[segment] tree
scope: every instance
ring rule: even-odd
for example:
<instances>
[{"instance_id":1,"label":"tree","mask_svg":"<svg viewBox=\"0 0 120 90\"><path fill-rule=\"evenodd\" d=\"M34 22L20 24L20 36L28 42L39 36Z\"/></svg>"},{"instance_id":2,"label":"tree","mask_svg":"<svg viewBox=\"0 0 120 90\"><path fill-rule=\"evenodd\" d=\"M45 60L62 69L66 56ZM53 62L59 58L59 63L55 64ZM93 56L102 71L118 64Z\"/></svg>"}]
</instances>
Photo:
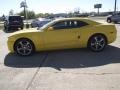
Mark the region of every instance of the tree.
<instances>
[{"instance_id":1,"label":"tree","mask_svg":"<svg viewBox=\"0 0 120 90\"><path fill-rule=\"evenodd\" d=\"M28 11L27 9L26 13L27 12L28 19L34 19L36 16L34 11ZM24 16L24 10L19 13L17 13L19 14L17 15Z\"/></svg>"},{"instance_id":2,"label":"tree","mask_svg":"<svg viewBox=\"0 0 120 90\"><path fill-rule=\"evenodd\" d=\"M33 19L37 16L35 16L35 12L33 11L27 11L28 15L28 19Z\"/></svg>"},{"instance_id":3,"label":"tree","mask_svg":"<svg viewBox=\"0 0 120 90\"><path fill-rule=\"evenodd\" d=\"M20 4L20 8L24 8L24 15L23 15L26 20L27 18L27 5L26 1L22 1Z\"/></svg>"},{"instance_id":4,"label":"tree","mask_svg":"<svg viewBox=\"0 0 120 90\"><path fill-rule=\"evenodd\" d=\"M11 9L9 12L9 15L14 15L14 10Z\"/></svg>"},{"instance_id":5,"label":"tree","mask_svg":"<svg viewBox=\"0 0 120 90\"><path fill-rule=\"evenodd\" d=\"M73 17L74 15L75 14L70 11L68 14L68 17Z\"/></svg>"},{"instance_id":6,"label":"tree","mask_svg":"<svg viewBox=\"0 0 120 90\"><path fill-rule=\"evenodd\" d=\"M80 12L80 8L75 8L74 10L74 14L79 14Z\"/></svg>"},{"instance_id":7,"label":"tree","mask_svg":"<svg viewBox=\"0 0 120 90\"><path fill-rule=\"evenodd\" d=\"M37 15L36 13L36 18L43 17L44 17L44 14L42 13L38 13Z\"/></svg>"},{"instance_id":8,"label":"tree","mask_svg":"<svg viewBox=\"0 0 120 90\"><path fill-rule=\"evenodd\" d=\"M38 13L37 15L36 13L36 18L43 17L48 17L54 14L52 13Z\"/></svg>"}]
</instances>

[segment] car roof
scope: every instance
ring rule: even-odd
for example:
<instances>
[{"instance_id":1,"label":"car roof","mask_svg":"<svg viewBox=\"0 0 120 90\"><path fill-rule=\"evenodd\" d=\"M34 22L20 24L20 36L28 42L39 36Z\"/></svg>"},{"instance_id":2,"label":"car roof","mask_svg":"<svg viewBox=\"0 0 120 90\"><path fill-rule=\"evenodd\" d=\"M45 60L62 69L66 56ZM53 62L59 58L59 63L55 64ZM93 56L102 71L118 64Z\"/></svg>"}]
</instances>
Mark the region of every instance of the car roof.
<instances>
[{"instance_id":1,"label":"car roof","mask_svg":"<svg viewBox=\"0 0 120 90\"><path fill-rule=\"evenodd\" d=\"M9 15L11 16L6 16L9 17L22 17L19 15Z\"/></svg>"},{"instance_id":2,"label":"car roof","mask_svg":"<svg viewBox=\"0 0 120 90\"><path fill-rule=\"evenodd\" d=\"M63 21L67 20L66 21L72 20L76 20L85 22L91 25L96 25L101 23L97 22L96 22L87 18L58 18L60 19L55 19L54 22Z\"/></svg>"},{"instance_id":3,"label":"car roof","mask_svg":"<svg viewBox=\"0 0 120 90\"><path fill-rule=\"evenodd\" d=\"M23 18L21 16L17 15L11 15L9 16L4 17L6 18L15 17L19 17Z\"/></svg>"},{"instance_id":4,"label":"car roof","mask_svg":"<svg viewBox=\"0 0 120 90\"><path fill-rule=\"evenodd\" d=\"M37 18L37 20L42 21L47 21L52 19L42 18Z\"/></svg>"}]
</instances>

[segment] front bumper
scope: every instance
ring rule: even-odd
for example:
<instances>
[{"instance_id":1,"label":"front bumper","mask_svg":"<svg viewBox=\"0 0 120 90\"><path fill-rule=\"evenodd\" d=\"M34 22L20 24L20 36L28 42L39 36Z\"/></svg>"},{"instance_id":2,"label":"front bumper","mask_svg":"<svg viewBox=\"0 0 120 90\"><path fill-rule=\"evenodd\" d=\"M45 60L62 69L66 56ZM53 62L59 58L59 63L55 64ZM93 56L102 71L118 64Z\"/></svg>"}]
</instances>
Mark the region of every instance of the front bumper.
<instances>
[{"instance_id":1,"label":"front bumper","mask_svg":"<svg viewBox=\"0 0 120 90\"><path fill-rule=\"evenodd\" d=\"M13 53L14 51L14 41L12 41L8 40L7 42L8 50Z\"/></svg>"}]
</instances>

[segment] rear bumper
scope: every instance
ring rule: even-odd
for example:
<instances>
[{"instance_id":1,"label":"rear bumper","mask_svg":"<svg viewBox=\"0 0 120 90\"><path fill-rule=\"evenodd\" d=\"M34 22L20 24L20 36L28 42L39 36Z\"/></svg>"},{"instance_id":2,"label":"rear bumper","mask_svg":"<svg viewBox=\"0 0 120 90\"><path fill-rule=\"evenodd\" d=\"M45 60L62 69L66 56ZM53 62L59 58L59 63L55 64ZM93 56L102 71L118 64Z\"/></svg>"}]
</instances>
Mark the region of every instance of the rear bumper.
<instances>
[{"instance_id":1,"label":"rear bumper","mask_svg":"<svg viewBox=\"0 0 120 90\"><path fill-rule=\"evenodd\" d=\"M115 41L117 37L117 31L115 27L116 26L111 26L111 31L109 33L107 39L108 37L108 44L109 44Z\"/></svg>"}]
</instances>

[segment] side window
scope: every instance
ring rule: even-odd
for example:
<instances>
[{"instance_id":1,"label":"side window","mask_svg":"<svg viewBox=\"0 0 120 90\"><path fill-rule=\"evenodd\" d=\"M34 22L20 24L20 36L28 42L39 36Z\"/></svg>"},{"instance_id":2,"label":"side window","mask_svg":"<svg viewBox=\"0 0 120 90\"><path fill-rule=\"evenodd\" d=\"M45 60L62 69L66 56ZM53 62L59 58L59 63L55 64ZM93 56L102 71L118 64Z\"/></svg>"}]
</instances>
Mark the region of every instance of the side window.
<instances>
[{"instance_id":1,"label":"side window","mask_svg":"<svg viewBox=\"0 0 120 90\"><path fill-rule=\"evenodd\" d=\"M62 22L55 23L53 26L54 29L63 29L67 27L67 21L60 21Z\"/></svg>"},{"instance_id":2,"label":"side window","mask_svg":"<svg viewBox=\"0 0 120 90\"><path fill-rule=\"evenodd\" d=\"M82 27L88 25L88 23L81 21L74 20L73 22L72 20L72 26L73 28L77 28Z\"/></svg>"},{"instance_id":3,"label":"side window","mask_svg":"<svg viewBox=\"0 0 120 90\"><path fill-rule=\"evenodd\" d=\"M55 29L67 29L74 28L78 28L88 25L86 22L75 20L69 20L71 21L68 20L66 21L62 21L54 24L53 27Z\"/></svg>"}]
</instances>

